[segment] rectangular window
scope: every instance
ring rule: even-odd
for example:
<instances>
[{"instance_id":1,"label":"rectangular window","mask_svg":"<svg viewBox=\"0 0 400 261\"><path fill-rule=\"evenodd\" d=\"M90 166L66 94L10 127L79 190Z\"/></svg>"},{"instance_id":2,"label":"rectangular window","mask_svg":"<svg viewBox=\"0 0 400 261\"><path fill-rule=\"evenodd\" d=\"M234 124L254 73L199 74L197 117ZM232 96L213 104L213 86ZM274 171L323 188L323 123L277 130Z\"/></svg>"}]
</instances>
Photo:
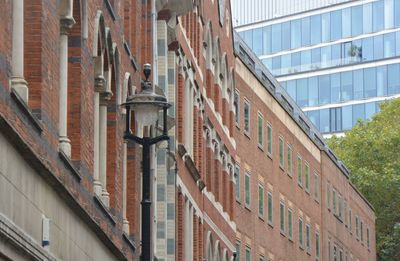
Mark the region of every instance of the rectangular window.
<instances>
[{"instance_id":1,"label":"rectangular window","mask_svg":"<svg viewBox=\"0 0 400 261\"><path fill-rule=\"evenodd\" d=\"M396 27L400 27L400 0L395 0L394 5L394 26Z\"/></svg>"},{"instance_id":2,"label":"rectangular window","mask_svg":"<svg viewBox=\"0 0 400 261\"><path fill-rule=\"evenodd\" d=\"M273 145L272 140L272 127L270 123L268 123L267 126L267 153L270 155L272 155L272 149Z\"/></svg>"},{"instance_id":3,"label":"rectangular window","mask_svg":"<svg viewBox=\"0 0 400 261\"><path fill-rule=\"evenodd\" d=\"M288 208L288 218L287 216L288 220L288 238L291 239L293 238L293 223L292 225L293 220L293 216L292 209Z\"/></svg>"},{"instance_id":4,"label":"rectangular window","mask_svg":"<svg viewBox=\"0 0 400 261\"><path fill-rule=\"evenodd\" d=\"M328 261L331 261L331 242L332 241L328 240Z\"/></svg>"},{"instance_id":5,"label":"rectangular window","mask_svg":"<svg viewBox=\"0 0 400 261\"><path fill-rule=\"evenodd\" d=\"M308 163L306 161L305 166L305 189L308 193L310 190L310 168Z\"/></svg>"},{"instance_id":6,"label":"rectangular window","mask_svg":"<svg viewBox=\"0 0 400 261\"><path fill-rule=\"evenodd\" d=\"M315 200L319 201L319 196L320 198L319 193L320 190L319 185L319 175L316 173L314 173L314 196Z\"/></svg>"},{"instance_id":7,"label":"rectangular window","mask_svg":"<svg viewBox=\"0 0 400 261\"><path fill-rule=\"evenodd\" d=\"M284 141L283 137L280 136L279 139L279 164L281 168L284 168Z\"/></svg>"},{"instance_id":8,"label":"rectangular window","mask_svg":"<svg viewBox=\"0 0 400 261\"><path fill-rule=\"evenodd\" d=\"M271 226L273 223L273 200L272 193L270 192L268 192L268 222Z\"/></svg>"},{"instance_id":9,"label":"rectangular window","mask_svg":"<svg viewBox=\"0 0 400 261\"><path fill-rule=\"evenodd\" d=\"M240 241L236 241L236 260L234 261L238 260L236 261L240 261L240 253L241 243Z\"/></svg>"},{"instance_id":10,"label":"rectangular window","mask_svg":"<svg viewBox=\"0 0 400 261\"><path fill-rule=\"evenodd\" d=\"M352 36L356 36L362 34L363 32L363 7L362 5L358 5L351 8L351 24Z\"/></svg>"},{"instance_id":11,"label":"rectangular window","mask_svg":"<svg viewBox=\"0 0 400 261\"><path fill-rule=\"evenodd\" d=\"M235 120L236 126L239 126L240 122L240 95L238 91L236 89L234 97L234 104L235 116Z\"/></svg>"},{"instance_id":12,"label":"rectangular window","mask_svg":"<svg viewBox=\"0 0 400 261\"><path fill-rule=\"evenodd\" d=\"M319 15L313 15L315 16L311 16L311 33L312 31L311 38L311 44L313 45L321 43L321 35L322 31L321 24L321 16Z\"/></svg>"},{"instance_id":13,"label":"rectangular window","mask_svg":"<svg viewBox=\"0 0 400 261\"><path fill-rule=\"evenodd\" d=\"M351 234L352 232L352 211L353 210L349 209L349 228Z\"/></svg>"},{"instance_id":14,"label":"rectangular window","mask_svg":"<svg viewBox=\"0 0 400 261\"><path fill-rule=\"evenodd\" d=\"M322 42L325 42L330 41L330 23L331 25L330 17L331 13L329 12L321 15L321 20L322 34L321 32L322 38Z\"/></svg>"},{"instance_id":15,"label":"rectangular window","mask_svg":"<svg viewBox=\"0 0 400 261\"><path fill-rule=\"evenodd\" d=\"M235 172L234 176L235 174L236 188L236 200L240 201L240 193L241 195L240 190L240 167L237 165L235 165Z\"/></svg>"},{"instance_id":16,"label":"rectangular window","mask_svg":"<svg viewBox=\"0 0 400 261\"><path fill-rule=\"evenodd\" d=\"M330 198L331 194L330 189L330 183L327 183L326 190L326 201L328 202L326 202L328 210L330 210L330 202L331 202Z\"/></svg>"},{"instance_id":17,"label":"rectangular window","mask_svg":"<svg viewBox=\"0 0 400 261\"><path fill-rule=\"evenodd\" d=\"M333 251L334 261L337 261L337 248L335 244L334 247Z\"/></svg>"},{"instance_id":18,"label":"rectangular window","mask_svg":"<svg viewBox=\"0 0 400 261\"><path fill-rule=\"evenodd\" d=\"M272 53L278 52L282 50L281 33L281 23L277 23L279 24L274 24L271 29L272 31L273 40L272 41Z\"/></svg>"},{"instance_id":19,"label":"rectangular window","mask_svg":"<svg viewBox=\"0 0 400 261\"><path fill-rule=\"evenodd\" d=\"M388 65L388 94L391 95L398 93L400 93L400 72L399 74L400 69L400 65L398 64L390 64L392 65Z\"/></svg>"},{"instance_id":20,"label":"rectangular window","mask_svg":"<svg viewBox=\"0 0 400 261\"><path fill-rule=\"evenodd\" d=\"M285 232L285 203L282 201L280 201L280 231L283 235Z\"/></svg>"},{"instance_id":21,"label":"rectangular window","mask_svg":"<svg viewBox=\"0 0 400 261\"><path fill-rule=\"evenodd\" d=\"M267 26L263 28L263 54L267 55L271 53L271 26Z\"/></svg>"},{"instance_id":22,"label":"rectangular window","mask_svg":"<svg viewBox=\"0 0 400 261\"><path fill-rule=\"evenodd\" d=\"M369 250L370 248L370 234L368 226L366 230L367 242L367 246Z\"/></svg>"},{"instance_id":23,"label":"rectangular window","mask_svg":"<svg viewBox=\"0 0 400 261\"><path fill-rule=\"evenodd\" d=\"M355 217L356 227L356 239L359 240L359 220L358 216Z\"/></svg>"},{"instance_id":24,"label":"rectangular window","mask_svg":"<svg viewBox=\"0 0 400 261\"><path fill-rule=\"evenodd\" d=\"M300 80L296 80L297 90L296 100L298 104L300 107L304 107L308 106L308 80L306 79L298 79Z\"/></svg>"},{"instance_id":25,"label":"rectangular window","mask_svg":"<svg viewBox=\"0 0 400 261\"><path fill-rule=\"evenodd\" d=\"M316 259L319 260L320 254L320 240L318 230L315 235L315 247L316 255Z\"/></svg>"},{"instance_id":26,"label":"rectangular window","mask_svg":"<svg viewBox=\"0 0 400 261\"><path fill-rule=\"evenodd\" d=\"M246 245L245 254L245 260L247 261L251 261L251 249L247 246Z\"/></svg>"},{"instance_id":27,"label":"rectangular window","mask_svg":"<svg viewBox=\"0 0 400 261\"><path fill-rule=\"evenodd\" d=\"M263 133L264 135L263 129L264 131L264 121L263 117L261 113L258 113L258 143L259 147L263 148L264 138Z\"/></svg>"},{"instance_id":28,"label":"rectangular window","mask_svg":"<svg viewBox=\"0 0 400 261\"><path fill-rule=\"evenodd\" d=\"M289 176L292 176L293 166L292 167L293 162L292 155L292 148L288 143L287 148L287 163L288 167L287 168L287 172Z\"/></svg>"},{"instance_id":29,"label":"rectangular window","mask_svg":"<svg viewBox=\"0 0 400 261\"><path fill-rule=\"evenodd\" d=\"M394 24L394 0L384 0L384 23L385 29L388 29L393 28Z\"/></svg>"},{"instance_id":30,"label":"rectangular window","mask_svg":"<svg viewBox=\"0 0 400 261\"><path fill-rule=\"evenodd\" d=\"M259 217L264 218L264 187L260 184L259 183L258 189L259 205L258 203L259 211Z\"/></svg>"},{"instance_id":31,"label":"rectangular window","mask_svg":"<svg viewBox=\"0 0 400 261\"><path fill-rule=\"evenodd\" d=\"M302 187L302 159L300 155L298 155L297 158L297 173L298 185Z\"/></svg>"},{"instance_id":32,"label":"rectangular window","mask_svg":"<svg viewBox=\"0 0 400 261\"><path fill-rule=\"evenodd\" d=\"M261 254L259 260L262 261L264 261L264 258Z\"/></svg>"},{"instance_id":33,"label":"rectangular window","mask_svg":"<svg viewBox=\"0 0 400 261\"><path fill-rule=\"evenodd\" d=\"M245 175L245 205L248 209L250 207L251 191L250 192L251 188L250 175L251 174L247 173Z\"/></svg>"},{"instance_id":34,"label":"rectangular window","mask_svg":"<svg viewBox=\"0 0 400 261\"><path fill-rule=\"evenodd\" d=\"M244 130L246 134L250 135L250 104L248 100L246 98L244 101Z\"/></svg>"},{"instance_id":35,"label":"rectangular window","mask_svg":"<svg viewBox=\"0 0 400 261\"><path fill-rule=\"evenodd\" d=\"M306 250L309 255L311 251L310 244L310 225L308 224L306 224Z\"/></svg>"},{"instance_id":36,"label":"rectangular window","mask_svg":"<svg viewBox=\"0 0 400 261\"><path fill-rule=\"evenodd\" d=\"M331 40L336 40L342 38L342 10L339 10L331 12L330 25Z\"/></svg>"},{"instance_id":37,"label":"rectangular window","mask_svg":"<svg viewBox=\"0 0 400 261\"><path fill-rule=\"evenodd\" d=\"M319 104L321 105L325 104L330 103L331 97L330 98L331 93L330 80L330 75L323 75L318 77L319 81Z\"/></svg>"},{"instance_id":38,"label":"rectangular window","mask_svg":"<svg viewBox=\"0 0 400 261\"><path fill-rule=\"evenodd\" d=\"M342 10L342 36L343 38L350 37L351 35L351 8L347 8Z\"/></svg>"},{"instance_id":39,"label":"rectangular window","mask_svg":"<svg viewBox=\"0 0 400 261\"><path fill-rule=\"evenodd\" d=\"M311 36L310 29L310 17L306 17L302 19L301 20L301 44L302 46L306 46L310 45L310 34ZM314 35L314 32L313 33Z\"/></svg>"},{"instance_id":40,"label":"rectangular window","mask_svg":"<svg viewBox=\"0 0 400 261\"><path fill-rule=\"evenodd\" d=\"M295 20L291 21L291 48L294 49L300 47L302 43L301 30L302 24L300 19Z\"/></svg>"},{"instance_id":41,"label":"rectangular window","mask_svg":"<svg viewBox=\"0 0 400 261\"><path fill-rule=\"evenodd\" d=\"M298 228L299 244L301 248L304 248L303 243L303 221L301 217L299 219Z\"/></svg>"},{"instance_id":42,"label":"rectangular window","mask_svg":"<svg viewBox=\"0 0 400 261\"><path fill-rule=\"evenodd\" d=\"M342 217L343 211L343 197L339 194L338 198L339 200L339 217L342 221L343 215Z\"/></svg>"},{"instance_id":43,"label":"rectangular window","mask_svg":"<svg viewBox=\"0 0 400 261\"><path fill-rule=\"evenodd\" d=\"M372 20L373 22L373 31L376 32L384 29L384 2L382 1L375 1L377 2L373 2L372 12L373 14Z\"/></svg>"},{"instance_id":44,"label":"rectangular window","mask_svg":"<svg viewBox=\"0 0 400 261\"><path fill-rule=\"evenodd\" d=\"M282 50L286 50L290 49L291 37L291 33L290 22L285 22L281 24L281 31L282 37L281 46ZM273 40L274 42L274 39Z\"/></svg>"},{"instance_id":45,"label":"rectangular window","mask_svg":"<svg viewBox=\"0 0 400 261\"><path fill-rule=\"evenodd\" d=\"M253 47L252 49L257 56L259 56L263 54L263 40L262 33L263 35L262 28L257 28L253 30Z\"/></svg>"},{"instance_id":46,"label":"rectangular window","mask_svg":"<svg viewBox=\"0 0 400 261\"><path fill-rule=\"evenodd\" d=\"M333 212L336 216L337 212L337 198L336 191L337 190L333 189L333 199L332 204Z\"/></svg>"},{"instance_id":47,"label":"rectangular window","mask_svg":"<svg viewBox=\"0 0 400 261\"><path fill-rule=\"evenodd\" d=\"M375 60L382 59L384 56L384 46L383 35L379 35L374 37L373 36L374 54L374 58Z\"/></svg>"},{"instance_id":48,"label":"rectangular window","mask_svg":"<svg viewBox=\"0 0 400 261\"><path fill-rule=\"evenodd\" d=\"M352 99L353 97L353 84L352 73L351 71L349 72L342 72L341 75L341 100L343 101L347 101Z\"/></svg>"},{"instance_id":49,"label":"rectangular window","mask_svg":"<svg viewBox=\"0 0 400 261\"><path fill-rule=\"evenodd\" d=\"M363 222L361 219L360 224L360 230L361 242L364 242L363 231Z\"/></svg>"},{"instance_id":50,"label":"rectangular window","mask_svg":"<svg viewBox=\"0 0 400 261\"><path fill-rule=\"evenodd\" d=\"M372 22L373 18L372 15L372 3L368 3L370 4L366 4L362 5L363 9L363 33L371 33L372 31Z\"/></svg>"},{"instance_id":51,"label":"rectangular window","mask_svg":"<svg viewBox=\"0 0 400 261\"><path fill-rule=\"evenodd\" d=\"M395 56L396 51L395 48L396 47L395 40L395 33L384 34L383 44L384 48L384 58L389 58ZM400 44L399 42L398 44Z\"/></svg>"}]
</instances>

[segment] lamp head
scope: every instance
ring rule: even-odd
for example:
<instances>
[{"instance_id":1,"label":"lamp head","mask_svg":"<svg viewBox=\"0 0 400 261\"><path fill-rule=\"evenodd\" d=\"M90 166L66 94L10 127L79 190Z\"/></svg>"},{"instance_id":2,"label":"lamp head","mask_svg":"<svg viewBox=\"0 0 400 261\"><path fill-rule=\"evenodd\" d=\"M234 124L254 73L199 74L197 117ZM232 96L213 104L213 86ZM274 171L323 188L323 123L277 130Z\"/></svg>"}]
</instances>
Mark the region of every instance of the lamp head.
<instances>
[{"instance_id":1,"label":"lamp head","mask_svg":"<svg viewBox=\"0 0 400 261\"><path fill-rule=\"evenodd\" d=\"M149 63L145 63L147 64L144 64L143 68L143 72L146 79L147 82L149 78L151 73L151 65Z\"/></svg>"}]
</instances>

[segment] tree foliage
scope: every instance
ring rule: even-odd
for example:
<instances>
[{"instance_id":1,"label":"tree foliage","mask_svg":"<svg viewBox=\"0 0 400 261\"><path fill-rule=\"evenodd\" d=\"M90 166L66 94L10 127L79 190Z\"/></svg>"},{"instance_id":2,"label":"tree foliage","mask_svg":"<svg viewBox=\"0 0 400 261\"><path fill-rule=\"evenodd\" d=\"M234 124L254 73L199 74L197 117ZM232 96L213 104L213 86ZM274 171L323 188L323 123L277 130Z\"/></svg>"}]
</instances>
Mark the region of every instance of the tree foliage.
<instances>
[{"instance_id":1,"label":"tree foliage","mask_svg":"<svg viewBox=\"0 0 400 261\"><path fill-rule=\"evenodd\" d=\"M339 137L333 136L327 143L344 162L351 172L350 179L369 201L374 206L376 214L377 250L378 259L387 261L400 260L400 98L389 102L382 103L380 112L374 115L371 120L363 121L359 121L353 129L347 132L344 137Z\"/></svg>"}]
</instances>

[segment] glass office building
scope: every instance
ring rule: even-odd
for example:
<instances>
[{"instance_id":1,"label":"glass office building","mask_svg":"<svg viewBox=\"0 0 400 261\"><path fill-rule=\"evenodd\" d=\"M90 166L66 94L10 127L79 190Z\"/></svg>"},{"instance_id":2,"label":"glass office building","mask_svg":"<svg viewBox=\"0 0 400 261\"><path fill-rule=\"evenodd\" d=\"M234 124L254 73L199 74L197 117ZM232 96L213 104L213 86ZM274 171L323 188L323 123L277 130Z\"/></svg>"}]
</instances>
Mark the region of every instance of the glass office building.
<instances>
[{"instance_id":1,"label":"glass office building","mask_svg":"<svg viewBox=\"0 0 400 261\"><path fill-rule=\"evenodd\" d=\"M400 0L358 0L336 4L251 24L239 26L236 30L293 98L303 109L320 131L325 134L340 133L351 128L360 119L369 119L379 108L378 103L390 98L400 97Z\"/></svg>"}]
</instances>

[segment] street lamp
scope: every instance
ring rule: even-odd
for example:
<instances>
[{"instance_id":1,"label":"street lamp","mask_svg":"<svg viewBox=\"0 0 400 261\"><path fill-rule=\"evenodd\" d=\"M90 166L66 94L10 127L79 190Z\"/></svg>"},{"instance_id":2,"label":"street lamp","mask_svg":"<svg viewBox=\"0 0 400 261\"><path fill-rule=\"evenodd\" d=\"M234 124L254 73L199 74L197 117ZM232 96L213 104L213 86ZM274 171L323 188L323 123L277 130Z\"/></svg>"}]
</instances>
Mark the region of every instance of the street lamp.
<instances>
[{"instance_id":1,"label":"street lamp","mask_svg":"<svg viewBox=\"0 0 400 261\"><path fill-rule=\"evenodd\" d=\"M148 80L151 73L151 64L145 64L143 71L146 79L141 82L141 93L129 96L123 105L126 109L126 127L124 139L134 141L142 146L142 171L143 175L142 180L142 200L141 204L142 210L142 227L141 232L142 244L141 261L153 261L152 244L152 227L153 219L151 214L152 194L152 180L150 170L150 147L160 141L169 140L167 125L167 110L170 106L165 96L155 94L151 82ZM163 112L163 131L161 136L151 137L150 131L152 127L155 132L158 116L161 109ZM143 133L142 138L133 134L130 128L131 124L131 110L134 111L137 124L140 128L138 134ZM147 131L142 130L146 127Z\"/></svg>"}]
</instances>

